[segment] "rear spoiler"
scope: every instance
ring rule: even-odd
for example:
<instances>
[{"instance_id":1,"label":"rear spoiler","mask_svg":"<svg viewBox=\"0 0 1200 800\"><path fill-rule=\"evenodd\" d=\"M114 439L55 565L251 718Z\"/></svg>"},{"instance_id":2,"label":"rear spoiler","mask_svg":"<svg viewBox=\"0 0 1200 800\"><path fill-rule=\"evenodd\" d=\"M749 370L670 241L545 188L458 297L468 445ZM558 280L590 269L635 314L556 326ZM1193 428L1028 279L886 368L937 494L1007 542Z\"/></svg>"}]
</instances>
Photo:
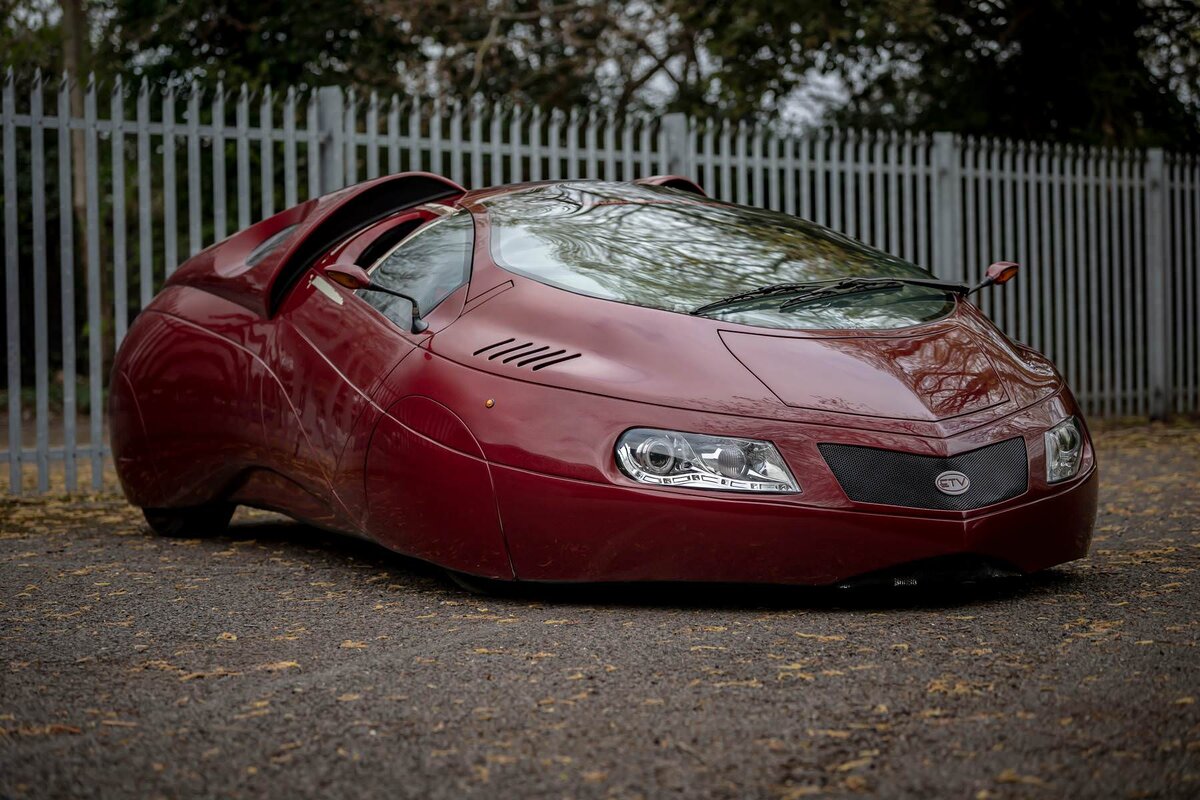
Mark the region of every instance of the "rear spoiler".
<instances>
[{"instance_id":1,"label":"rear spoiler","mask_svg":"<svg viewBox=\"0 0 1200 800\"><path fill-rule=\"evenodd\" d=\"M677 175L656 175L634 180L635 184L662 186L699 195L707 198L706 192L695 182L685 177Z\"/></svg>"},{"instance_id":2,"label":"rear spoiler","mask_svg":"<svg viewBox=\"0 0 1200 800\"><path fill-rule=\"evenodd\" d=\"M291 288L311 265L339 241L399 211L430 202L454 200L466 193L464 188L445 178L424 171L397 174L358 184L309 201L271 217L201 252L179 268L170 278L167 285L189 285L223 297L246 307L265 318L275 313ZM276 234L285 236L279 246L258 258L254 258L255 251Z\"/></svg>"}]
</instances>

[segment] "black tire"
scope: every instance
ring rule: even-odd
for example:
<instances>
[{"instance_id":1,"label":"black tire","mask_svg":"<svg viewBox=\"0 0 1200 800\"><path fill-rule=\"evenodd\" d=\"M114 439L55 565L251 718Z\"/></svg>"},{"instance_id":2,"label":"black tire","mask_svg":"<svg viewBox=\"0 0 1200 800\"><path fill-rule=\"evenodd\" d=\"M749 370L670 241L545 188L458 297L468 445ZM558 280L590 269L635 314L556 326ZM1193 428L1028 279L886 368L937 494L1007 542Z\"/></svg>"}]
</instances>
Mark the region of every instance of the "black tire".
<instances>
[{"instance_id":1,"label":"black tire","mask_svg":"<svg viewBox=\"0 0 1200 800\"><path fill-rule=\"evenodd\" d=\"M144 508L143 513L147 523L154 532L162 536L177 538L194 538L218 535L226 530L237 506L227 503L216 503L203 506L185 508L163 509Z\"/></svg>"},{"instance_id":2,"label":"black tire","mask_svg":"<svg viewBox=\"0 0 1200 800\"><path fill-rule=\"evenodd\" d=\"M444 573L449 580L459 588L475 595L484 596L502 596L513 593L517 589L516 582L481 577L448 569L444 569Z\"/></svg>"}]
</instances>

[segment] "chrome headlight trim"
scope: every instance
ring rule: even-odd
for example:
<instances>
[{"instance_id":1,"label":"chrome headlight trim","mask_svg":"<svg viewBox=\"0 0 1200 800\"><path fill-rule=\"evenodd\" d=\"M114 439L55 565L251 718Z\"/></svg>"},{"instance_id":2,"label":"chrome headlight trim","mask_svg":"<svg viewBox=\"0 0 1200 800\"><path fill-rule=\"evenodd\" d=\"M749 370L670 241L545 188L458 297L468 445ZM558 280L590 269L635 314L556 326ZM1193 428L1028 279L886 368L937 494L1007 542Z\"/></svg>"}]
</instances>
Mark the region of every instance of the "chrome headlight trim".
<instances>
[{"instance_id":1,"label":"chrome headlight trim","mask_svg":"<svg viewBox=\"0 0 1200 800\"><path fill-rule=\"evenodd\" d=\"M1081 464L1084 446L1084 440L1082 427L1077 418L1072 416L1056 425L1044 434L1047 483L1058 483L1077 476Z\"/></svg>"},{"instance_id":2,"label":"chrome headlight trim","mask_svg":"<svg viewBox=\"0 0 1200 800\"><path fill-rule=\"evenodd\" d=\"M801 489L776 447L768 441L726 436L690 433L651 428L631 428L620 435L615 446L616 460L621 471L636 482L649 485L766 494L800 493Z\"/></svg>"}]
</instances>

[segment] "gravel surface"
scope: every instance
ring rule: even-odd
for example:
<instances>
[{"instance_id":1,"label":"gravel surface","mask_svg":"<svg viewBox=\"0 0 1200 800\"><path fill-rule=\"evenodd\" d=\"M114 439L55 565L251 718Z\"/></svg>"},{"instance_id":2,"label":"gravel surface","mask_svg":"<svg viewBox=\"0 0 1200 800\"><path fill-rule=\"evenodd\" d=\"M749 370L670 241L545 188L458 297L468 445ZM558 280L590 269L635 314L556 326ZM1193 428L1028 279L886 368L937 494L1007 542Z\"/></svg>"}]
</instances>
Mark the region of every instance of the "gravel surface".
<instances>
[{"instance_id":1,"label":"gravel surface","mask_svg":"<svg viewBox=\"0 0 1200 800\"><path fill-rule=\"evenodd\" d=\"M375 547L244 511L229 534L206 540L166 540L150 534L135 511L113 496L7 502L0 513L0 797L317 797L801 797L823 795L998 797L1194 797L1200 794L1200 591L1200 428L1176 424L1101 433L1102 509L1090 558L1028 579L982 589L862 594L725 587L653 587L531 591L499 599L467 595L428 568Z\"/></svg>"}]
</instances>

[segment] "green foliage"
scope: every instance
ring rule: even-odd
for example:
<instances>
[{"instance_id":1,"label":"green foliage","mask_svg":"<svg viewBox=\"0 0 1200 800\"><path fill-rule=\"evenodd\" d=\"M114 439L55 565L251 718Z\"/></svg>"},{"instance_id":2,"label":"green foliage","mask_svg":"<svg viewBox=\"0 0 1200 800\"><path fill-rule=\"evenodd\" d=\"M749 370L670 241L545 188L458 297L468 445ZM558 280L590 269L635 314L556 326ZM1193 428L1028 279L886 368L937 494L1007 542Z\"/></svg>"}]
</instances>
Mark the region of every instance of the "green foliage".
<instances>
[{"instance_id":1,"label":"green foliage","mask_svg":"<svg viewBox=\"0 0 1200 800\"><path fill-rule=\"evenodd\" d=\"M795 4L770 0L649 0L635 5L609 0L310 0L302 4L278 0L91 0L86 9L92 30L90 66L103 78L133 72L157 81L198 79L251 87L336 84L460 97L472 95L559 107L593 105L770 119L798 103L798 93L830 81L835 92L825 99L826 118L848 125L935 129L1070 142L1180 147L1200 143L1200 6L1188 0L815 0ZM48 0L0 0L0 45L23 71L61 69L61 15Z\"/></svg>"},{"instance_id":2,"label":"green foliage","mask_svg":"<svg viewBox=\"0 0 1200 800\"><path fill-rule=\"evenodd\" d=\"M837 118L851 124L945 130L1015 138L1101 144L1179 147L1200 144L1200 6L1165 0L937 0L924 21L871 38L875 55L859 62L873 77L859 84Z\"/></svg>"},{"instance_id":3,"label":"green foliage","mask_svg":"<svg viewBox=\"0 0 1200 800\"><path fill-rule=\"evenodd\" d=\"M268 84L307 86L335 83L379 84L381 68L404 47L377 27L379 21L367 4L358 2L291 2L276 0L97 0L90 5L99 34L95 50L96 60L124 67L155 79L196 78L212 84L218 79L235 86L244 82L254 89Z\"/></svg>"},{"instance_id":4,"label":"green foliage","mask_svg":"<svg viewBox=\"0 0 1200 800\"><path fill-rule=\"evenodd\" d=\"M0 46L4 54L5 66L11 66L25 80L39 69L46 73L51 74L62 69L61 56L62 42L57 4L48 0L0 0Z\"/></svg>"}]
</instances>

